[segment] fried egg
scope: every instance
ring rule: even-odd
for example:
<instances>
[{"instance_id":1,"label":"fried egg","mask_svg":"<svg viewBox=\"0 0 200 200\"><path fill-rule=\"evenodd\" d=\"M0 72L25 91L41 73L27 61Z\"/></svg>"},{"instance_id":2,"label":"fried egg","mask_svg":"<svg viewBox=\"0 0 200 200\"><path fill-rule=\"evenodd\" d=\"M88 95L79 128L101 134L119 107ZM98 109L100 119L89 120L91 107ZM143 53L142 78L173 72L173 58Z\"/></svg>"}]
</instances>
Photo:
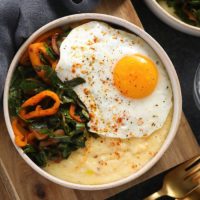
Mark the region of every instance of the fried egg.
<instances>
[{"instance_id":1,"label":"fried egg","mask_svg":"<svg viewBox=\"0 0 200 200\"><path fill-rule=\"evenodd\" d=\"M172 105L172 92L169 78L160 59L151 47L142 39L132 33L116 29L105 23L96 21L92 21L76 27L72 30L62 43L60 47L60 59L56 67L56 71L59 78L63 81L72 79L76 77L81 77L85 79L85 83L75 87L74 89L82 101L86 106L90 114L91 118L88 124L89 130L105 137L127 138L130 137L143 137L151 134L162 127L165 122Z\"/></svg>"}]
</instances>

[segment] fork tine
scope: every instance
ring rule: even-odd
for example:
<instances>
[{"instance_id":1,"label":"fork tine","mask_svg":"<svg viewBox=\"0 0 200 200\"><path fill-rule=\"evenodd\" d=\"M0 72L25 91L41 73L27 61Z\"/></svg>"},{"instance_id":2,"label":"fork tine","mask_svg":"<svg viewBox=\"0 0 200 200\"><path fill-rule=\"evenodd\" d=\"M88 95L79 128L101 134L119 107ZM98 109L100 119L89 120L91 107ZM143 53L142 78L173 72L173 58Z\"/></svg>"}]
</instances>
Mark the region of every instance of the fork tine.
<instances>
[{"instance_id":1,"label":"fork tine","mask_svg":"<svg viewBox=\"0 0 200 200\"><path fill-rule=\"evenodd\" d=\"M195 172L197 173L192 174L189 178L193 180L194 179L200 176L200 171Z\"/></svg>"},{"instance_id":2,"label":"fork tine","mask_svg":"<svg viewBox=\"0 0 200 200\"><path fill-rule=\"evenodd\" d=\"M189 169L184 177L184 179L186 179L190 176L194 174L199 171L200 171L200 163L194 166L190 169Z\"/></svg>"},{"instance_id":3,"label":"fork tine","mask_svg":"<svg viewBox=\"0 0 200 200\"><path fill-rule=\"evenodd\" d=\"M192 180L198 182L200 187L200 174L196 174L193 178Z\"/></svg>"},{"instance_id":4,"label":"fork tine","mask_svg":"<svg viewBox=\"0 0 200 200\"><path fill-rule=\"evenodd\" d=\"M185 181L188 186L189 186L188 191L188 193L190 193L200 187L200 183L198 183L198 181L186 179L188 180ZM187 194L184 195L187 196Z\"/></svg>"},{"instance_id":5,"label":"fork tine","mask_svg":"<svg viewBox=\"0 0 200 200\"><path fill-rule=\"evenodd\" d=\"M181 166L185 168L186 170L188 168L193 164L200 159L200 155L199 155L197 156L196 156L187 161L183 164Z\"/></svg>"},{"instance_id":6,"label":"fork tine","mask_svg":"<svg viewBox=\"0 0 200 200\"><path fill-rule=\"evenodd\" d=\"M200 177L200 172L199 171L195 173L187 178L185 181L191 184L191 187L196 185L200 185L200 182L198 181Z\"/></svg>"}]
</instances>

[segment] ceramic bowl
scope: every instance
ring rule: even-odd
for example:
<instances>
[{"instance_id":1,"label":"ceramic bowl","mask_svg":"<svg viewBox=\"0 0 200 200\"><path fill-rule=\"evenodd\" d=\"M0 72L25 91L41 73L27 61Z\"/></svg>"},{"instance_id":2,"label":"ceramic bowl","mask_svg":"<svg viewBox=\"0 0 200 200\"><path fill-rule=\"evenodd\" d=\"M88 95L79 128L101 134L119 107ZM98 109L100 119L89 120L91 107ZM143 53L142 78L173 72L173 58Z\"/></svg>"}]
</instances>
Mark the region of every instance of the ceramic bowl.
<instances>
[{"instance_id":1,"label":"ceramic bowl","mask_svg":"<svg viewBox=\"0 0 200 200\"><path fill-rule=\"evenodd\" d=\"M30 166L37 172L44 177L51 181L66 187L75 189L86 190L96 190L112 188L124 184L133 180L139 177L149 170L162 156L172 142L177 131L179 125L182 109L182 103L181 92L178 78L176 72L172 63L167 55L160 45L149 35L143 30L139 28L135 25L125 20L115 17L107 15L101 14L87 13L89 14L78 14L64 17L51 22L41 28L32 34L29 38L20 48L13 59L8 72L5 85L4 92L4 114L7 127L10 137L15 147L20 155L26 162ZM14 135L11 124L8 107L8 100L9 90L11 79L16 68L18 64L19 59L30 43L32 42L39 36L53 28L66 25L75 22L81 21L82 20L98 20L103 21L107 23L113 24L123 28L139 36L145 40L154 50L160 58L164 65L169 76L171 82L173 93L174 108L173 109L173 117L170 130L166 139L159 151L148 163L139 170L133 174L125 178L109 183L97 185L85 185L68 182L55 177L46 172L41 168L36 165L23 151L23 150L15 145L14 140Z\"/></svg>"},{"instance_id":2,"label":"ceramic bowl","mask_svg":"<svg viewBox=\"0 0 200 200\"><path fill-rule=\"evenodd\" d=\"M150 0L152 1L146 0L145 1L145 2L155 15L160 18L164 22L174 28L182 32L192 35L200 37L200 27L196 27L191 25L184 22L180 19L174 15L171 14L167 11L155 0Z\"/></svg>"}]
</instances>

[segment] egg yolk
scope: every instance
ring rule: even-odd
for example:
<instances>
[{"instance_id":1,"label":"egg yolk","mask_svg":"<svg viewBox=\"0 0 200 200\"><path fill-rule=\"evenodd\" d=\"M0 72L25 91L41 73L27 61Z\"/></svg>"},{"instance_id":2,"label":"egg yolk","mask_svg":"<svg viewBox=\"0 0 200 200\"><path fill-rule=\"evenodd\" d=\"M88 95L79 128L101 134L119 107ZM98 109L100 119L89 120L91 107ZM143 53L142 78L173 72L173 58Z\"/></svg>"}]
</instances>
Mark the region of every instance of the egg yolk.
<instances>
[{"instance_id":1,"label":"egg yolk","mask_svg":"<svg viewBox=\"0 0 200 200\"><path fill-rule=\"evenodd\" d=\"M116 64L114 68L113 74L114 84L123 95L132 98L142 98L146 97L151 94L154 90L157 84L158 78L158 72L156 67L152 60L145 56L139 54L135 54L133 55L129 55L125 56L119 60Z\"/></svg>"}]
</instances>

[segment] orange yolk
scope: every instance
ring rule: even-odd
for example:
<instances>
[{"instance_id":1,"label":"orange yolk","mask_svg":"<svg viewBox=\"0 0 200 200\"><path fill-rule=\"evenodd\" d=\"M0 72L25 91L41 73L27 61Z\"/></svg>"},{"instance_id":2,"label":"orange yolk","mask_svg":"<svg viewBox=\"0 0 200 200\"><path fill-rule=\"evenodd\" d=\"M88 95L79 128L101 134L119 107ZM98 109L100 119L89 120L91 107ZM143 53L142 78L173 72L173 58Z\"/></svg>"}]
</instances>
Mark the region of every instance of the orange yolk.
<instances>
[{"instance_id":1,"label":"orange yolk","mask_svg":"<svg viewBox=\"0 0 200 200\"><path fill-rule=\"evenodd\" d=\"M154 90L157 84L158 78L158 72L156 67L152 60L145 56L139 54L135 54L133 55L129 55L125 56L118 61L114 68L113 74L114 82L115 85L121 93L125 96L132 98L143 98L151 94Z\"/></svg>"}]
</instances>

